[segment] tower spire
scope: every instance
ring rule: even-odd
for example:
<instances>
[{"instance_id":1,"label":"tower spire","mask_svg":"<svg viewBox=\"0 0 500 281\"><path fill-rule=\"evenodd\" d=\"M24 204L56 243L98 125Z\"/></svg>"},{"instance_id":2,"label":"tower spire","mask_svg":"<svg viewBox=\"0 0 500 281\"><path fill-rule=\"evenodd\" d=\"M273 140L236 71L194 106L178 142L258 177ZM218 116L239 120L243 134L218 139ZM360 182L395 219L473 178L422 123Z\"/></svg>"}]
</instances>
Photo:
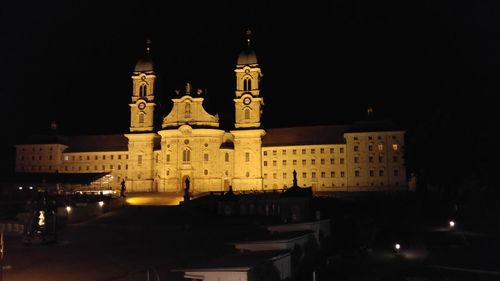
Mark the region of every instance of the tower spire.
<instances>
[{"instance_id":1,"label":"tower spire","mask_svg":"<svg viewBox=\"0 0 500 281\"><path fill-rule=\"evenodd\" d=\"M248 30L247 28L246 35L247 46L250 47L251 43L251 36L252 32L249 28Z\"/></svg>"},{"instance_id":2,"label":"tower spire","mask_svg":"<svg viewBox=\"0 0 500 281\"><path fill-rule=\"evenodd\" d=\"M146 41L146 50L148 56L150 54L150 50L151 40L148 38Z\"/></svg>"}]
</instances>

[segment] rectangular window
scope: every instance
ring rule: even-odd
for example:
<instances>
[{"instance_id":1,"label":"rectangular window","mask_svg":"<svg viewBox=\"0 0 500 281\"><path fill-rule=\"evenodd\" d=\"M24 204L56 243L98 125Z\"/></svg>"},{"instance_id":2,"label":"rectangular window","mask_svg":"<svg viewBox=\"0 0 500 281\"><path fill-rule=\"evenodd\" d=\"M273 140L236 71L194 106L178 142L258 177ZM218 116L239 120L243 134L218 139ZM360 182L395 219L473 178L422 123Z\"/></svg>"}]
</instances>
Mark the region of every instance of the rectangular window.
<instances>
[{"instance_id":1,"label":"rectangular window","mask_svg":"<svg viewBox=\"0 0 500 281\"><path fill-rule=\"evenodd\" d=\"M368 147L369 152L370 151L373 151L373 145L370 144Z\"/></svg>"},{"instance_id":2,"label":"rectangular window","mask_svg":"<svg viewBox=\"0 0 500 281\"><path fill-rule=\"evenodd\" d=\"M128 164L126 164L125 167L126 170L128 170Z\"/></svg>"},{"instance_id":3,"label":"rectangular window","mask_svg":"<svg viewBox=\"0 0 500 281\"><path fill-rule=\"evenodd\" d=\"M330 159L330 163L331 165L335 164L335 159L333 158Z\"/></svg>"},{"instance_id":4,"label":"rectangular window","mask_svg":"<svg viewBox=\"0 0 500 281\"><path fill-rule=\"evenodd\" d=\"M110 156L112 161L114 159L114 155L113 155Z\"/></svg>"},{"instance_id":5,"label":"rectangular window","mask_svg":"<svg viewBox=\"0 0 500 281\"><path fill-rule=\"evenodd\" d=\"M379 151L383 151L383 144L378 144L378 149Z\"/></svg>"},{"instance_id":6,"label":"rectangular window","mask_svg":"<svg viewBox=\"0 0 500 281\"><path fill-rule=\"evenodd\" d=\"M335 173L333 170L330 174L331 178L335 178Z\"/></svg>"},{"instance_id":7,"label":"rectangular window","mask_svg":"<svg viewBox=\"0 0 500 281\"><path fill-rule=\"evenodd\" d=\"M167 154L166 157L166 162L170 162L170 154Z\"/></svg>"},{"instance_id":8,"label":"rectangular window","mask_svg":"<svg viewBox=\"0 0 500 281\"><path fill-rule=\"evenodd\" d=\"M345 172L343 171L341 171L341 175L340 175L342 178L345 177Z\"/></svg>"},{"instance_id":9,"label":"rectangular window","mask_svg":"<svg viewBox=\"0 0 500 281\"><path fill-rule=\"evenodd\" d=\"M102 165L102 169L104 172L105 168L105 165Z\"/></svg>"},{"instance_id":10,"label":"rectangular window","mask_svg":"<svg viewBox=\"0 0 500 281\"><path fill-rule=\"evenodd\" d=\"M98 166L96 164L94 167L95 172L96 171L98 170Z\"/></svg>"},{"instance_id":11,"label":"rectangular window","mask_svg":"<svg viewBox=\"0 0 500 281\"><path fill-rule=\"evenodd\" d=\"M359 147L358 146L354 146L354 151L359 151Z\"/></svg>"},{"instance_id":12,"label":"rectangular window","mask_svg":"<svg viewBox=\"0 0 500 281\"><path fill-rule=\"evenodd\" d=\"M286 160L283 160L282 163L283 166L286 166L287 162Z\"/></svg>"},{"instance_id":13,"label":"rectangular window","mask_svg":"<svg viewBox=\"0 0 500 281\"><path fill-rule=\"evenodd\" d=\"M121 170L121 165L118 165L117 168L119 170Z\"/></svg>"},{"instance_id":14,"label":"rectangular window","mask_svg":"<svg viewBox=\"0 0 500 281\"><path fill-rule=\"evenodd\" d=\"M82 156L79 156L79 161L83 160L82 159Z\"/></svg>"},{"instance_id":15,"label":"rectangular window","mask_svg":"<svg viewBox=\"0 0 500 281\"><path fill-rule=\"evenodd\" d=\"M98 156L96 154L95 156L95 160L98 160Z\"/></svg>"},{"instance_id":16,"label":"rectangular window","mask_svg":"<svg viewBox=\"0 0 500 281\"><path fill-rule=\"evenodd\" d=\"M267 156L267 151L263 151L263 155L266 156Z\"/></svg>"},{"instance_id":17,"label":"rectangular window","mask_svg":"<svg viewBox=\"0 0 500 281\"><path fill-rule=\"evenodd\" d=\"M379 170L379 175L380 177L384 176L384 170Z\"/></svg>"},{"instance_id":18,"label":"rectangular window","mask_svg":"<svg viewBox=\"0 0 500 281\"><path fill-rule=\"evenodd\" d=\"M283 174L283 179L286 179L287 178L287 174L285 171Z\"/></svg>"},{"instance_id":19,"label":"rectangular window","mask_svg":"<svg viewBox=\"0 0 500 281\"><path fill-rule=\"evenodd\" d=\"M354 163L359 163L359 157L354 157Z\"/></svg>"},{"instance_id":20,"label":"rectangular window","mask_svg":"<svg viewBox=\"0 0 500 281\"><path fill-rule=\"evenodd\" d=\"M311 159L311 164L314 165L315 165L315 159Z\"/></svg>"},{"instance_id":21,"label":"rectangular window","mask_svg":"<svg viewBox=\"0 0 500 281\"><path fill-rule=\"evenodd\" d=\"M65 155L64 158L65 161L68 161L69 160L69 156L67 155Z\"/></svg>"},{"instance_id":22,"label":"rectangular window","mask_svg":"<svg viewBox=\"0 0 500 281\"><path fill-rule=\"evenodd\" d=\"M307 178L307 173L305 172L302 173L302 178Z\"/></svg>"},{"instance_id":23,"label":"rectangular window","mask_svg":"<svg viewBox=\"0 0 500 281\"><path fill-rule=\"evenodd\" d=\"M75 161L75 156L72 156L72 161Z\"/></svg>"},{"instance_id":24,"label":"rectangular window","mask_svg":"<svg viewBox=\"0 0 500 281\"><path fill-rule=\"evenodd\" d=\"M369 172L370 177L373 177L374 176L374 172L375 171L371 170Z\"/></svg>"},{"instance_id":25,"label":"rectangular window","mask_svg":"<svg viewBox=\"0 0 500 281\"><path fill-rule=\"evenodd\" d=\"M277 166L277 160L273 160L273 166Z\"/></svg>"},{"instance_id":26,"label":"rectangular window","mask_svg":"<svg viewBox=\"0 0 500 281\"><path fill-rule=\"evenodd\" d=\"M273 152L273 156L276 156L277 155L277 151L275 150L271 151Z\"/></svg>"},{"instance_id":27,"label":"rectangular window","mask_svg":"<svg viewBox=\"0 0 500 281\"><path fill-rule=\"evenodd\" d=\"M121 155L118 155L118 159L121 160Z\"/></svg>"},{"instance_id":28,"label":"rectangular window","mask_svg":"<svg viewBox=\"0 0 500 281\"><path fill-rule=\"evenodd\" d=\"M397 156L393 156L393 162L398 162L398 157Z\"/></svg>"},{"instance_id":29,"label":"rectangular window","mask_svg":"<svg viewBox=\"0 0 500 281\"><path fill-rule=\"evenodd\" d=\"M138 165L142 165L142 155L138 155Z\"/></svg>"},{"instance_id":30,"label":"rectangular window","mask_svg":"<svg viewBox=\"0 0 500 281\"><path fill-rule=\"evenodd\" d=\"M297 150L295 149L293 149L292 152L293 155L296 155L297 154Z\"/></svg>"},{"instance_id":31,"label":"rectangular window","mask_svg":"<svg viewBox=\"0 0 500 281\"><path fill-rule=\"evenodd\" d=\"M106 159L106 155L103 155L102 158L104 161Z\"/></svg>"},{"instance_id":32,"label":"rectangular window","mask_svg":"<svg viewBox=\"0 0 500 281\"><path fill-rule=\"evenodd\" d=\"M264 179L267 179L268 178L268 174L266 173L263 174Z\"/></svg>"},{"instance_id":33,"label":"rectangular window","mask_svg":"<svg viewBox=\"0 0 500 281\"><path fill-rule=\"evenodd\" d=\"M316 178L316 172L312 172L312 176L311 174L312 178Z\"/></svg>"},{"instance_id":34,"label":"rectangular window","mask_svg":"<svg viewBox=\"0 0 500 281\"><path fill-rule=\"evenodd\" d=\"M286 155L286 150L282 150L282 155Z\"/></svg>"},{"instance_id":35,"label":"rectangular window","mask_svg":"<svg viewBox=\"0 0 500 281\"><path fill-rule=\"evenodd\" d=\"M209 154L208 153L204 153L204 161L209 161Z\"/></svg>"},{"instance_id":36,"label":"rectangular window","mask_svg":"<svg viewBox=\"0 0 500 281\"><path fill-rule=\"evenodd\" d=\"M296 166L297 164L297 160L293 160L293 165Z\"/></svg>"},{"instance_id":37,"label":"rectangular window","mask_svg":"<svg viewBox=\"0 0 500 281\"><path fill-rule=\"evenodd\" d=\"M344 148L342 148L344 147L340 148L340 153L344 153Z\"/></svg>"},{"instance_id":38,"label":"rectangular window","mask_svg":"<svg viewBox=\"0 0 500 281\"><path fill-rule=\"evenodd\" d=\"M247 152L245 154L245 160L246 162L250 162L250 154L251 153Z\"/></svg>"},{"instance_id":39,"label":"rectangular window","mask_svg":"<svg viewBox=\"0 0 500 281\"><path fill-rule=\"evenodd\" d=\"M126 159L128 160L129 159L129 155L126 155Z\"/></svg>"},{"instance_id":40,"label":"rectangular window","mask_svg":"<svg viewBox=\"0 0 500 281\"><path fill-rule=\"evenodd\" d=\"M355 177L359 177L360 176L360 172L361 171L357 170L355 172Z\"/></svg>"},{"instance_id":41,"label":"rectangular window","mask_svg":"<svg viewBox=\"0 0 500 281\"><path fill-rule=\"evenodd\" d=\"M65 166L65 171L68 171L68 166ZM34 170L34 167L32 167L33 169L31 170Z\"/></svg>"},{"instance_id":42,"label":"rectangular window","mask_svg":"<svg viewBox=\"0 0 500 281\"><path fill-rule=\"evenodd\" d=\"M113 165L110 165L110 169L113 170Z\"/></svg>"},{"instance_id":43,"label":"rectangular window","mask_svg":"<svg viewBox=\"0 0 500 281\"><path fill-rule=\"evenodd\" d=\"M321 165L324 165L325 163L325 159L321 159Z\"/></svg>"},{"instance_id":44,"label":"rectangular window","mask_svg":"<svg viewBox=\"0 0 500 281\"><path fill-rule=\"evenodd\" d=\"M358 137L354 137L354 140L358 140Z\"/></svg>"},{"instance_id":45,"label":"rectangular window","mask_svg":"<svg viewBox=\"0 0 500 281\"><path fill-rule=\"evenodd\" d=\"M311 154L315 154L315 149L311 149Z\"/></svg>"},{"instance_id":46,"label":"rectangular window","mask_svg":"<svg viewBox=\"0 0 500 281\"><path fill-rule=\"evenodd\" d=\"M273 173L273 179L277 179L277 173Z\"/></svg>"},{"instance_id":47,"label":"rectangular window","mask_svg":"<svg viewBox=\"0 0 500 281\"><path fill-rule=\"evenodd\" d=\"M306 166L304 165L306 165L306 160L304 158L302 161L302 165Z\"/></svg>"},{"instance_id":48,"label":"rectangular window","mask_svg":"<svg viewBox=\"0 0 500 281\"><path fill-rule=\"evenodd\" d=\"M86 170L89 171L90 170L90 166L86 166Z\"/></svg>"},{"instance_id":49,"label":"rectangular window","mask_svg":"<svg viewBox=\"0 0 500 281\"><path fill-rule=\"evenodd\" d=\"M325 178L326 174L325 172L321 172L321 178Z\"/></svg>"},{"instance_id":50,"label":"rectangular window","mask_svg":"<svg viewBox=\"0 0 500 281\"><path fill-rule=\"evenodd\" d=\"M52 160L52 155L50 155L49 158L49 160Z\"/></svg>"},{"instance_id":51,"label":"rectangular window","mask_svg":"<svg viewBox=\"0 0 500 281\"><path fill-rule=\"evenodd\" d=\"M379 156L378 159L379 157L379 162L382 163L383 161L383 156Z\"/></svg>"},{"instance_id":52,"label":"rectangular window","mask_svg":"<svg viewBox=\"0 0 500 281\"><path fill-rule=\"evenodd\" d=\"M330 153L334 153L334 148L330 148Z\"/></svg>"},{"instance_id":53,"label":"rectangular window","mask_svg":"<svg viewBox=\"0 0 500 281\"><path fill-rule=\"evenodd\" d=\"M324 154L324 148L321 148L320 151L321 154Z\"/></svg>"},{"instance_id":54,"label":"rectangular window","mask_svg":"<svg viewBox=\"0 0 500 281\"><path fill-rule=\"evenodd\" d=\"M344 164L345 160L344 162L344 158L340 158L340 164Z\"/></svg>"},{"instance_id":55,"label":"rectangular window","mask_svg":"<svg viewBox=\"0 0 500 281\"><path fill-rule=\"evenodd\" d=\"M368 139L371 140L372 140L372 136L369 136Z\"/></svg>"},{"instance_id":56,"label":"rectangular window","mask_svg":"<svg viewBox=\"0 0 500 281\"><path fill-rule=\"evenodd\" d=\"M263 161L263 166L265 166L265 168L268 164L268 162L267 161Z\"/></svg>"},{"instance_id":57,"label":"rectangular window","mask_svg":"<svg viewBox=\"0 0 500 281\"><path fill-rule=\"evenodd\" d=\"M306 154L306 149L302 149L302 154Z\"/></svg>"},{"instance_id":58,"label":"rectangular window","mask_svg":"<svg viewBox=\"0 0 500 281\"><path fill-rule=\"evenodd\" d=\"M373 156L369 156L369 162L372 163L373 163Z\"/></svg>"}]
</instances>

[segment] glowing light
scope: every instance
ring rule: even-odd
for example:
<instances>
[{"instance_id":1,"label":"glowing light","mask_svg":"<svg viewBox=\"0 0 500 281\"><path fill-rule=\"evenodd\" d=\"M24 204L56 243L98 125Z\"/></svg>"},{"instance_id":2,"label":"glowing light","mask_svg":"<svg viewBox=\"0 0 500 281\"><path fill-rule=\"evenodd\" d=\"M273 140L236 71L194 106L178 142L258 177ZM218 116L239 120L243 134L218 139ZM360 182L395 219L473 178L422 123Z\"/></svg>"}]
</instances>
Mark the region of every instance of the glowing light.
<instances>
[{"instance_id":1,"label":"glowing light","mask_svg":"<svg viewBox=\"0 0 500 281\"><path fill-rule=\"evenodd\" d=\"M31 190L34 188L31 186L28 188Z\"/></svg>"},{"instance_id":2,"label":"glowing light","mask_svg":"<svg viewBox=\"0 0 500 281\"><path fill-rule=\"evenodd\" d=\"M449 224L450 228L454 228L455 224L456 223L452 220L448 222L450 223Z\"/></svg>"},{"instance_id":3,"label":"glowing light","mask_svg":"<svg viewBox=\"0 0 500 281\"><path fill-rule=\"evenodd\" d=\"M20 186L19 189L20 190L22 190L24 188Z\"/></svg>"},{"instance_id":4,"label":"glowing light","mask_svg":"<svg viewBox=\"0 0 500 281\"><path fill-rule=\"evenodd\" d=\"M66 210L69 214L71 211L71 207L69 206L68 207L67 205Z\"/></svg>"},{"instance_id":5,"label":"glowing light","mask_svg":"<svg viewBox=\"0 0 500 281\"><path fill-rule=\"evenodd\" d=\"M104 203L103 201L99 201L98 203L100 207L103 207Z\"/></svg>"},{"instance_id":6,"label":"glowing light","mask_svg":"<svg viewBox=\"0 0 500 281\"><path fill-rule=\"evenodd\" d=\"M40 226L44 226L45 224L45 218L44 211L40 211L40 213L38 219L39 219L38 224Z\"/></svg>"},{"instance_id":7,"label":"glowing light","mask_svg":"<svg viewBox=\"0 0 500 281\"><path fill-rule=\"evenodd\" d=\"M126 198L126 203L129 205L151 205L155 206L164 205L179 205L180 202L184 200L182 196L149 196L143 195L145 196L139 196L135 195Z\"/></svg>"},{"instance_id":8,"label":"glowing light","mask_svg":"<svg viewBox=\"0 0 500 281\"><path fill-rule=\"evenodd\" d=\"M400 244L396 243L395 245L395 249L398 250L400 250L401 246Z\"/></svg>"}]
</instances>

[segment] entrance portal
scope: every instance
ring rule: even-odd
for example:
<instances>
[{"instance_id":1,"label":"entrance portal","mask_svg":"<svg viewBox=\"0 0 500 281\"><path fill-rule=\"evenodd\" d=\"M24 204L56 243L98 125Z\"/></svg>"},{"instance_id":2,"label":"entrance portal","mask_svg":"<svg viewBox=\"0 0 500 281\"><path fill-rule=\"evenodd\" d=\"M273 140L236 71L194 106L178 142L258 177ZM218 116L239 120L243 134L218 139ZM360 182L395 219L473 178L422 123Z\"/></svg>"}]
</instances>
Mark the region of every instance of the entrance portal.
<instances>
[{"instance_id":1,"label":"entrance portal","mask_svg":"<svg viewBox=\"0 0 500 281\"><path fill-rule=\"evenodd\" d=\"M186 175L182 177L181 186L181 190L178 192L184 192L186 189L187 187L189 190L189 192L193 192L191 180L189 176L187 175Z\"/></svg>"}]
</instances>

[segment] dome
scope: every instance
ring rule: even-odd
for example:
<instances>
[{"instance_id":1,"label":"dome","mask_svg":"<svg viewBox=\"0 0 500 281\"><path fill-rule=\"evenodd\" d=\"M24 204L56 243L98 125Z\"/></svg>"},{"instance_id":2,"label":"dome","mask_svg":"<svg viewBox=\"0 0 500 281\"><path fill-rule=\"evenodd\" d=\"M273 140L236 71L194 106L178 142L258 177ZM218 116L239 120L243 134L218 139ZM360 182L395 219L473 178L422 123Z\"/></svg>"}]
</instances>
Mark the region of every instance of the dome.
<instances>
[{"instance_id":1,"label":"dome","mask_svg":"<svg viewBox=\"0 0 500 281\"><path fill-rule=\"evenodd\" d=\"M135 67L134 72L150 72L154 71L153 64L153 63L149 55L144 58L140 59L137 63Z\"/></svg>"},{"instance_id":2,"label":"dome","mask_svg":"<svg viewBox=\"0 0 500 281\"><path fill-rule=\"evenodd\" d=\"M237 64L240 65L247 65L256 64L258 63L256 54L255 53L251 48L247 48L241 52L238 58Z\"/></svg>"}]
</instances>

